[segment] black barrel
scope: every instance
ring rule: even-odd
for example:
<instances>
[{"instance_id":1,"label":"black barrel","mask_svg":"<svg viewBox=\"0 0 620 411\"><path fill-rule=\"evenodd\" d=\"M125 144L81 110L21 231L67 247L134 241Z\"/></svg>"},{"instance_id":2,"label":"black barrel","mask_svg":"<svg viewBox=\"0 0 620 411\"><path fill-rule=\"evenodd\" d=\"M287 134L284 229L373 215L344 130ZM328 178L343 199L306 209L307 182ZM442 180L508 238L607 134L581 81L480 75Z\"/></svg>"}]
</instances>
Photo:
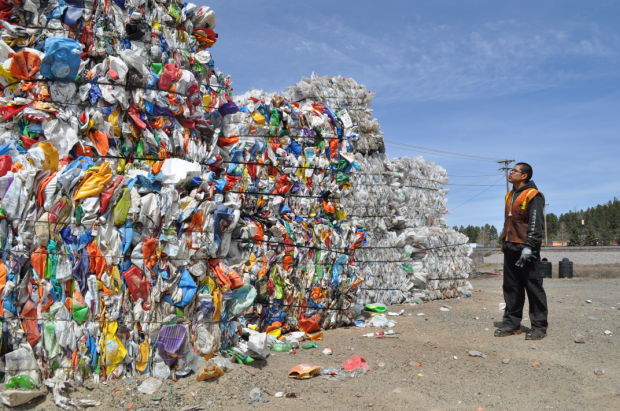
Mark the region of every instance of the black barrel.
<instances>
[{"instance_id":1,"label":"black barrel","mask_svg":"<svg viewBox=\"0 0 620 411\"><path fill-rule=\"evenodd\" d=\"M543 273L543 278L552 278L552 263L547 260L547 258L543 258L540 262L540 266L541 270Z\"/></svg>"},{"instance_id":2,"label":"black barrel","mask_svg":"<svg viewBox=\"0 0 620 411\"><path fill-rule=\"evenodd\" d=\"M573 276L573 262L571 261L567 258L563 258L559 263L559 278L572 278Z\"/></svg>"}]
</instances>

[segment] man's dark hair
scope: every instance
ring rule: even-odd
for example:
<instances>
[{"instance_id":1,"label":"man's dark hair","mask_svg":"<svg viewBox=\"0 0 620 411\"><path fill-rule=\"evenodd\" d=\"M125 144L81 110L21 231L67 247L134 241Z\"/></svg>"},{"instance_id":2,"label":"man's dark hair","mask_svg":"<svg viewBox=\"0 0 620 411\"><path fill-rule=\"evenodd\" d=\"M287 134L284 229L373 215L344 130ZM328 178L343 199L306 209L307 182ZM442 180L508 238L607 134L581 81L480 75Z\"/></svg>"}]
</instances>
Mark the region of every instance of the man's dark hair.
<instances>
[{"instance_id":1,"label":"man's dark hair","mask_svg":"<svg viewBox=\"0 0 620 411\"><path fill-rule=\"evenodd\" d=\"M527 178L526 182L529 182L531 179L533 175L533 171L532 166L527 163L524 162L520 162L520 163L515 164L515 166L520 166L521 171L525 174L527 174Z\"/></svg>"}]
</instances>

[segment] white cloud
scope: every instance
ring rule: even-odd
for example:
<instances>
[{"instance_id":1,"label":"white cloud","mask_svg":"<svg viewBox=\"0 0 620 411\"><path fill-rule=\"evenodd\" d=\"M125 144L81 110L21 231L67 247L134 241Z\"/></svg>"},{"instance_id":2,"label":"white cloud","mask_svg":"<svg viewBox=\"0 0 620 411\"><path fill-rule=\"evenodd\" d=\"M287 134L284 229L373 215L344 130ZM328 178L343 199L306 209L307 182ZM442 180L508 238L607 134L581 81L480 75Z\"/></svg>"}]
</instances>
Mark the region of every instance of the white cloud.
<instances>
[{"instance_id":1,"label":"white cloud","mask_svg":"<svg viewBox=\"0 0 620 411\"><path fill-rule=\"evenodd\" d=\"M362 32L333 18L306 22L300 32L278 37L278 41L282 47L290 46L311 70L327 74L342 74L354 77L379 92L383 99L427 101L432 100L448 100L484 96L495 96L532 91L559 86L578 79L612 74L617 75L614 68L620 60L618 52L620 42L617 36L601 33L594 27L582 27L575 25L566 25L560 28L532 26L511 21L490 22L471 30L445 25L423 25L406 27L398 30ZM609 64L593 64L602 59ZM592 65L591 69L583 69L583 65ZM574 68L575 62L580 68Z\"/></svg>"}]
</instances>

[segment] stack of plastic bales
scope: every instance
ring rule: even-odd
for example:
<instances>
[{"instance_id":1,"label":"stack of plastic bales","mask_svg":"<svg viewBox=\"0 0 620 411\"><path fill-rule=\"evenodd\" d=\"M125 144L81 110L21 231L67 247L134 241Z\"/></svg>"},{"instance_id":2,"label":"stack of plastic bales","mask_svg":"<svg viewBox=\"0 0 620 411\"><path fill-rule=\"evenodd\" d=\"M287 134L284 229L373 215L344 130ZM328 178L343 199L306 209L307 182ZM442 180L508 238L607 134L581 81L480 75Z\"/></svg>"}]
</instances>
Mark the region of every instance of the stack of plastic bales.
<instances>
[{"instance_id":1,"label":"stack of plastic bales","mask_svg":"<svg viewBox=\"0 0 620 411\"><path fill-rule=\"evenodd\" d=\"M342 198L351 195L350 178L357 166L352 157L353 145L344 137L340 118L326 103L295 101L276 95L254 90L234 99L239 111L228 118L223 132L231 138L231 144L219 149L224 163L228 163L227 177L239 180L238 188L244 193L241 200L240 235L234 234L227 262L243 262L234 266L257 290L256 304L261 323L274 330L281 326L285 329L297 328L310 333L318 330L352 322L352 315L348 310L362 281L354 264L354 253L364 240L365 234L347 221L347 214L340 204Z\"/></svg>"},{"instance_id":2,"label":"stack of plastic bales","mask_svg":"<svg viewBox=\"0 0 620 411\"><path fill-rule=\"evenodd\" d=\"M367 231L368 247L362 247L356 255L364 282L358 302L363 303L374 302L391 303L457 297L471 294L471 285L467 279L472 269L471 249L465 236L446 226L445 219L447 190L441 187L449 181L446 170L419 157L390 159L384 154L383 136L370 108L373 95L366 88L347 78L312 76L287 89L287 98L303 101L327 101L338 114L348 119L349 127L345 129L345 135L350 137L356 153L355 160L361 170L350 178L354 195L344 198L343 206L349 213L350 223Z\"/></svg>"},{"instance_id":3,"label":"stack of plastic bales","mask_svg":"<svg viewBox=\"0 0 620 411\"><path fill-rule=\"evenodd\" d=\"M352 151L368 156L374 153L384 153L385 149L382 132L378 120L372 117L373 111L370 107L374 96L365 86L357 83L354 79L342 77L318 76L313 74L311 77L303 78L296 84L286 90L285 95L290 101L311 102L325 102L337 113L342 122L343 133L345 138L353 145Z\"/></svg>"},{"instance_id":4,"label":"stack of plastic bales","mask_svg":"<svg viewBox=\"0 0 620 411\"><path fill-rule=\"evenodd\" d=\"M50 2L37 9L31 2L3 7L0 55L4 60L0 72L0 155L0 288L2 323L1 354L5 354L6 378L31 373L36 378L82 379L90 375L110 377L147 372L161 378L195 369L202 358L227 349L243 361L249 354L265 358L266 330L273 336L292 328L310 332L351 321L349 307L361 282L352 266L354 250L364 241L364 234L346 222L340 202L354 168L350 145L342 135L341 120L325 104L296 103L277 97L265 100L250 98L237 106L230 96L229 80L216 70L208 50L215 42L215 15L209 8L171 1L127 1L105 2ZM253 329L240 327L249 323L241 317L249 310Z\"/></svg>"},{"instance_id":5,"label":"stack of plastic bales","mask_svg":"<svg viewBox=\"0 0 620 411\"><path fill-rule=\"evenodd\" d=\"M0 349L7 359L6 377L26 373L47 377L56 369L77 380L91 374L107 376L149 371L164 375L194 352L186 347L192 340L199 353L211 353L215 348L223 306L221 295L233 273L212 257L217 253L215 214L214 194L218 189L213 173L205 173L200 164L188 160L205 160L217 144L216 134L223 115L217 110L228 101L227 79L215 70L208 49L215 43L215 17L210 8L168 1L64 2L50 1L38 7L32 2L3 4L1 40L0 153L0 216L2 343ZM17 352L21 361L7 362Z\"/></svg>"},{"instance_id":6,"label":"stack of plastic bales","mask_svg":"<svg viewBox=\"0 0 620 411\"><path fill-rule=\"evenodd\" d=\"M365 288L362 301L382 301L389 303L458 297L471 294L471 285L467 279L472 269L472 263L469 257L472 251L465 236L446 226L444 215L446 208L445 189L440 187L448 181L444 169L418 158L400 158L388 162L383 166L373 166L373 159L365 164L369 170L375 170L377 175L359 177L357 181L363 188L357 192L366 191L368 196L376 196L377 201L368 202L359 215L372 216L364 220L369 233L368 238L373 245L357 257L364 260L382 260L390 262L374 267L364 267ZM375 154L374 163L380 161Z\"/></svg>"},{"instance_id":7,"label":"stack of plastic bales","mask_svg":"<svg viewBox=\"0 0 620 411\"><path fill-rule=\"evenodd\" d=\"M442 173L418 159L419 167L385 161L381 131L369 108L372 95L350 78L307 78L280 96L256 91L232 98L229 79L216 69L208 49L216 42L215 14L207 7L173 1L140 0L72 1L14 4L5 1L0 9L0 246L1 352L6 377L28 374L37 381L51 376L59 385L62 380L150 373L160 378L197 371L204 358L225 351L242 361L267 357L266 343L289 329L309 332L353 322L355 303L364 300L404 301L417 292L427 292L428 298L450 297L464 291L444 282L464 267L453 255L425 250L421 268L417 266L418 248L456 242L441 220L442 190L427 198L407 187L372 193L361 173L395 172L390 184L406 184L420 173ZM370 262L409 258L400 278L388 266ZM406 288L399 294L377 290L394 281ZM368 236L373 245L398 249L364 249ZM385 216L389 211L398 217L375 219L368 214Z\"/></svg>"}]
</instances>

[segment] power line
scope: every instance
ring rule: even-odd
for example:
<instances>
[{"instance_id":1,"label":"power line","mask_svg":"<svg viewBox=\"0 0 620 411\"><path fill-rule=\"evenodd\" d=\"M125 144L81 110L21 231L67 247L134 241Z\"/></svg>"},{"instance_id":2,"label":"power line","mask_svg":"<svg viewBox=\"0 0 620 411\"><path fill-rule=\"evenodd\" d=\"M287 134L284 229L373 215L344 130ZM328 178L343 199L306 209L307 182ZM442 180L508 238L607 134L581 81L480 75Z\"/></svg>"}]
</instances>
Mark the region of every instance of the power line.
<instances>
[{"instance_id":1,"label":"power line","mask_svg":"<svg viewBox=\"0 0 620 411\"><path fill-rule=\"evenodd\" d=\"M461 184L453 183L449 183L445 185L452 186L502 186L502 184Z\"/></svg>"},{"instance_id":2,"label":"power line","mask_svg":"<svg viewBox=\"0 0 620 411\"><path fill-rule=\"evenodd\" d=\"M497 176L497 174L493 174L477 175L460 175L448 174L448 177L453 178L476 178L489 177L493 177Z\"/></svg>"},{"instance_id":3,"label":"power line","mask_svg":"<svg viewBox=\"0 0 620 411\"><path fill-rule=\"evenodd\" d=\"M502 185L495 185L491 185L485 188L470 198L468 199L456 206L451 208L452 211L464 205L477 198L482 194L489 190L490 188ZM502 175L497 181L499 181L504 177Z\"/></svg>"},{"instance_id":4,"label":"power line","mask_svg":"<svg viewBox=\"0 0 620 411\"><path fill-rule=\"evenodd\" d=\"M421 151L433 154L440 156L447 156L453 158L459 158L478 161L491 162L496 162L494 158L480 156L454 152L443 150L436 149L415 145L408 144L386 139L384 141L398 147L402 147Z\"/></svg>"}]
</instances>

